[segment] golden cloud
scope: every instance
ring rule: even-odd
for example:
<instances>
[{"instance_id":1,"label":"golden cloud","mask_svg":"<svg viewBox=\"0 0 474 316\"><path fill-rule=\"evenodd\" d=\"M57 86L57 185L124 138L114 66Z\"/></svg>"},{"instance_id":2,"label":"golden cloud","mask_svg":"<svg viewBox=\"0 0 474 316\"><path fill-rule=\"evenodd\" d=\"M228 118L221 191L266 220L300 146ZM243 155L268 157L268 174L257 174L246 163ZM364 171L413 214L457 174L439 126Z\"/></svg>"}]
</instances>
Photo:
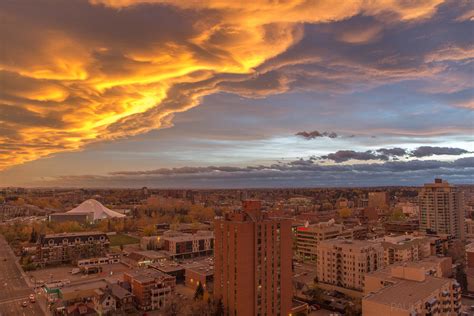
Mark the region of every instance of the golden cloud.
<instances>
[{"instance_id":1,"label":"golden cloud","mask_svg":"<svg viewBox=\"0 0 474 316\"><path fill-rule=\"evenodd\" d=\"M174 113L185 111L199 104L201 97L222 90L239 93L239 88L231 83L254 79L256 67L284 52L303 37L302 23L320 23L344 20L355 15L387 16L404 21L431 17L442 0L420 1L399 1L395 0L373 1L282 1L276 6L273 1L234 2L230 1L176 1L92 0L88 3L71 1L53 5L39 4L35 1L13 2L4 5L0 11L3 23L0 38L4 45L0 62L0 169L30 161L59 152L79 150L89 143L129 136L169 126ZM287 79L279 77L278 84L255 93L242 91L245 95L257 97L278 92L281 86L286 90ZM378 34L376 30L359 36L352 34L345 37L348 42L366 42ZM160 15L159 10L167 11Z\"/></svg>"}]
</instances>

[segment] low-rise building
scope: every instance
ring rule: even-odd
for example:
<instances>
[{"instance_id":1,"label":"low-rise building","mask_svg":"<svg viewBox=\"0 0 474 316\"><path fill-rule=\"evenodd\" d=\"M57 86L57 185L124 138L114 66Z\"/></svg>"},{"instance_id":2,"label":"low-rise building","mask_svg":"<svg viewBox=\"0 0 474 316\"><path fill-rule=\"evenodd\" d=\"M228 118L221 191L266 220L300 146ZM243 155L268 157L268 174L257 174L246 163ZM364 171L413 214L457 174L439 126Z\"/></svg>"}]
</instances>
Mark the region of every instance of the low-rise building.
<instances>
[{"instance_id":1,"label":"low-rise building","mask_svg":"<svg viewBox=\"0 0 474 316\"><path fill-rule=\"evenodd\" d=\"M200 283L205 290L209 291L212 286L213 280L214 270L213 266L207 265L202 265L196 266L189 267L185 269L185 282L186 286L195 289Z\"/></svg>"},{"instance_id":2,"label":"low-rise building","mask_svg":"<svg viewBox=\"0 0 474 316\"><path fill-rule=\"evenodd\" d=\"M474 237L474 221L471 219L465 219L465 224L466 238L471 239L473 239Z\"/></svg>"},{"instance_id":3,"label":"low-rise building","mask_svg":"<svg viewBox=\"0 0 474 316\"><path fill-rule=\"evenodd\" d=\"M416 262L409 262L397 263L371 273L365 275L364 293L367 294L376 292L386 286L395 284L401 278L406 274L409 275L427 275L439 278L450 278L453 274L452 259L449 257L443 257L431 256Z\"/></svg>"},{"instance_id":4,"label":"low-rise building","mask_svg":"<svg viewBox=\"0 0 474 316\"><path fill-rule=\"evenodd\" d=\"M191 258L201 256L210 255L213 253L214 245L214 236L212 231L199 231L194 234L177 232L175 231L167 231L161 238L163 245L163 249L169 253L171 258Z\"/></svg>"},{"instance_id":5,"label":"low-rise building","mask_svg":"<svg viewBox=\"0 0 474 316\"><path fill-rule=\"evenodd\" d=\"M350 228L345 228L343 224L338 224L333 220L316 224L297 227L296 232L296 257L303 262L315 264L317 263L317 250L319 241L337 238L358 239L364 239L367 235L367 229L361 226L357 226Z\"/></svg>"},{"instance_id":6,"label":"low-rise building","mask_svg":"<svg viewBox=\"0 0 474 316\"><path fill-rule=\"evenodd\" d=\"M366 284L372 286L372 291L362 299L362 314L365 316L377 316L381 315L394 316L435 315L459 315L461 306L461 287L455 280L448 278L437 277L426 273L425 269L413 267L410 264L406 265L399 265L391 269L387 276L380 278L376 277L374 282L375 288L370 281L370 276L366 276Z\"/></svg>"},{"instance_id":7,"label":"low-rise building","mask_svg":"<svg viewBox=\"0 0 474 316\"><path fill-rule=\"evenodd\" d=\"M97 257L85 259L81 259L77 261L77 265L78 267L97 266L111 264L118 263L120 262L121 254L117 253L114 253L110 254L106 254L106 256L102 257Z\"/></svg>"},{"instance_id":8,"label":"low-rise building","mask_svg":"<svg viewBox=\"0 0 474 316\"><path fill-rule=\"evenodd\" d=\"M108 237L105 233L99 232L78 232L76 233L68 233L41 235L38 239L37 244L37 250L35 256L35 263L45 266L44 265L68 263L76 263L82 259L104 256L108 250L110 242Z\"/></svg>"},{"instance_id":9,"label":"low-rise building","mask_svg":"<svg viewBox=\"0 0 474 316\"><path fill-rule=\"evenodd\" d=\"M395 236L385 236L381 243L384 249L384 261L385 265L389 265L398 262L417 261L429 256L431 253L430 242L427 238L410 235L399 235Z\"/></svg>"},{"instance_id":10,"label":"low-rise building","mask_svg":"<svg viewBox=\"0 0 474 316\"><path fill-rule=\"evenodd\" d=\"M67 213L53 213L49 215L48 216L48 220L51 222L57 223L70 222L77 222L85 224L89 224L94 222L94 213L92 212L74 213L69 213L65 212Z\"/></svg>"},{"instance_id":11,"label":"low-rise building","mask_svg":"<svg viewBox=\"0 0 474 316\"><path fill-rule=\"evenodd\" d=\"M174 277L153 269L141 269L136 271L125 272L123 277L125 282L130 283L132 294L136 297L137 307L141 310L153 310L160 309L168 303L171 296L175 292L176 281Z\"/></svg>"},{"instance_id":12,"label":"low-rise building","mask_svg":"<svg viewBox=\"0 0 474 316\"><path fill-rule=\"evenodd\" d=\"M419 228L419 220L417 219L408 219L404 220L389 220L384 223L384 228L387 233L412 233L418 230Z\"/></svg>"},{"instance_id":13,"label":"low-rise building","mask_svg":"<svg viewBox=\"0 0 474 316\"><path fill-rule=\"evenodd\" d=\"M380 243L366 241L350 240L333 239L329 240L321 241L318 247L317 276L317 282L325 283L353 290L362 291L364 284L364 275L369 272L375 271L383 267L384 250Z\"/></svg>"}]
</instances>

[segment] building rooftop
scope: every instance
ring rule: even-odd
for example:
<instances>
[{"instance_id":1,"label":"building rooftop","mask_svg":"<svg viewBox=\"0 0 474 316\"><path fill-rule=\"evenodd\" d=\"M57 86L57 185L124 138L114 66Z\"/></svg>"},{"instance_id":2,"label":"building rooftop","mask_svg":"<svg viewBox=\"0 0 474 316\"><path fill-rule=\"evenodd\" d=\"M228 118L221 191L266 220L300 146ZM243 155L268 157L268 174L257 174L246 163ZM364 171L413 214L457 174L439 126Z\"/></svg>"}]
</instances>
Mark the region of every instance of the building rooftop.
<instances>
[{"instance_id":1,"label":"building rooftop","mask_svg":"<svg viewBox=\"0 0 474 316\"><path fill-rule=\"evenodd\" d=\"M85 232L76 232L66 233L48 234L44 235L44 238L53 238L64 237L83 236L102 235L106 234L104 232L94 231L87 231Z\"/></svg>"},{"instance_id":2,"label":"building rooftop","mask_svg":"<svg viewBox=\"0 0 474 316\"><path fill-rule=\"evenodd\" d=\"M344 248L352 248L352 249L356 248L361 249L369 247L380 246L381 244L377 242L366 240L341 239L335 238L337 239L331 239L319 241L322 246L324 244L330 246L336 246Z\"/></svg>"},{"instance_id":3,"label":"building rooftop","mask_svg":"<svg viewBox=\"0 0 474 316\"><path fill-rule=\"evenodd\" d=\"M364 300L370 301L381 304L393 306L394 303L401 309L409 309L416 303L429 297L436 290L452 282L452 279L438 278L429 276L422 282L407 280L403 280L391 286L388 286L380 290L376 293L367 295Z\"/></svg>"},{"instance_id":4,"label":"building rooftop","mask_svg":"<svg viewBox=\"0 0 474 316\"><path fill-rule=\"evenodd\" d=\"M161 280L169 278L174 278L174 277L162 272L155 269L138 269L140 270L135 270L123 273L127 275L128 275L134 279L135 280L141 283L153 282L157 279L161 279Z\"/></svg>"}]
</instances>

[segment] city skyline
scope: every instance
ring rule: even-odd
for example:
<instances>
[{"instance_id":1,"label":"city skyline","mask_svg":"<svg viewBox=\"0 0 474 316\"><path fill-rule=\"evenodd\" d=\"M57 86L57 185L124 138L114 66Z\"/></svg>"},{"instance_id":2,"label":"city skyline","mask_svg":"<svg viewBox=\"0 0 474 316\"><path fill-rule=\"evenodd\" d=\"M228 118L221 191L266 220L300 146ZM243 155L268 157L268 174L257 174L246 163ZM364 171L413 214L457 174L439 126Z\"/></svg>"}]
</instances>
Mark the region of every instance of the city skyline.
<instances>
[{"instance_id":1,"label":"city skyline","mask_svg":"<svg viewBox=\"0 0 474 316\"><path fill-rule=\"evenodd\" d=\"M0 40L4 45L0 57L0 186L53 187L99 187L224 188L421 185L440 177L454 184L474 184L474 163L473 128L474 91L473 68L474 63L473 26L474 4L470 1L350 1L338 3L305 1L234 3L219 1L90 0L56 1L2 1L0 12L4 25L0 31Z\"/></svg>"}]
</instances>

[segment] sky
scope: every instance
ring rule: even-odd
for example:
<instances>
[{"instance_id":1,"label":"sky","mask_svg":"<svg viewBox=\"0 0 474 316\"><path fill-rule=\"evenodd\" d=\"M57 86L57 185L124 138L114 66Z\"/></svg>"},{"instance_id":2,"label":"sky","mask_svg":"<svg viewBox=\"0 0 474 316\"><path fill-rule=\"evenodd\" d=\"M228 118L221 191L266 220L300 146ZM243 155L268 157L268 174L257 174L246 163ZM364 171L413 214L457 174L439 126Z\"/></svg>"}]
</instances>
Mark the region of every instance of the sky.
<instances>
[{"instance_id":1,"label":"sky","mask_svg":"<svg viewBox=\"0 0 474 316\"><path fill-rule=\"evenodd\" d=\"M453 183L474 183L474 1L465 0L394 0L304 1L142 0L0 0L0 186L55 187L108 187L209 188L416 185L441 177Z\"/></svg>"}]
</instances>

